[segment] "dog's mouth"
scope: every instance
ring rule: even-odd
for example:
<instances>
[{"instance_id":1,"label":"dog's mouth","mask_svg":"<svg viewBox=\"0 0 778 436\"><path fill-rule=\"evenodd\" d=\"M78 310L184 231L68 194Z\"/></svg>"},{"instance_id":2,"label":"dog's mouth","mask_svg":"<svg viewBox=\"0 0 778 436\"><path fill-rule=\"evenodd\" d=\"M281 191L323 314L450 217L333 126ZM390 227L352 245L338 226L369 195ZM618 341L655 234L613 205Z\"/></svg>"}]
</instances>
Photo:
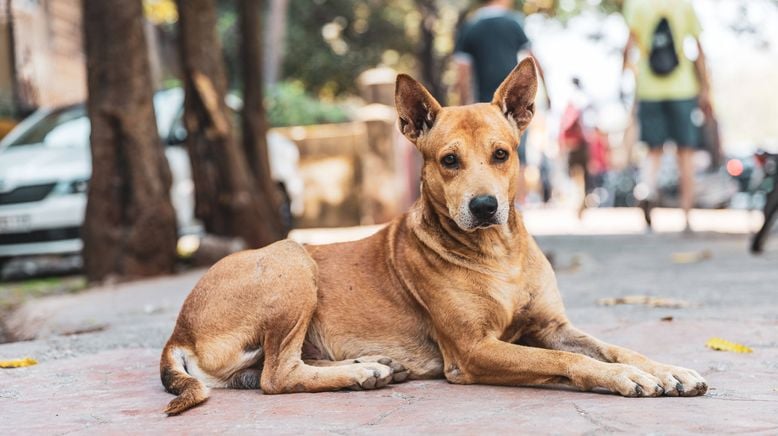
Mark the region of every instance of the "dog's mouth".
<instances>
[{"instance_id":1,"label":"dog's mouth","mask_svg":"<svg viewBox=\"0 0 778 436\"><path fill-rule=\"evenodd\" d=\"M489 219L487 220L481 220L477 221L473 227L475 229L486 229L499 224L496 220L497 219Z\"/></svg>"}]
</instances>

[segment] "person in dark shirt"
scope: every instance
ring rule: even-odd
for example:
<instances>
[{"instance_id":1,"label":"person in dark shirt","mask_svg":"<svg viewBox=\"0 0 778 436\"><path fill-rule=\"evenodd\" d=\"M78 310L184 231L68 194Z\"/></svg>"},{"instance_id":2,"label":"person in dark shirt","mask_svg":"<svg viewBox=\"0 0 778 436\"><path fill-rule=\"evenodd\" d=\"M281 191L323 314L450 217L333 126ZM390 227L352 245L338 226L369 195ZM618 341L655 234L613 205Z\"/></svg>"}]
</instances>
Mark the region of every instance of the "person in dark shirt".
<instances>
[{"instance_id":1,"label":"person in dark shirt","mask_svg":"<svg viewBox=\"0 0 778 436\"><path fill-rule=\"evenodd\" d=\"M522 16L511 8L512 0L488 0L466 20L457 32L454 55L459 75L458 86L461 104L468 104L474 102L490 102L495 91L512 69L517 65L521 52L531 55L530 42L522 27ZM471 96L471 90L474 75L476 96ZM542 69L538 63L539 74L543 80Z\"/></svg>"},{"instance_id":2,"label":"person in dark shirt","mask_svg":"<svg viewBox=\"0 0 778 436\"><path fill-rule=\"evenodd\" d=\"M530 42L522 27L522 16L512 9L512 0L488 0L469 17L457 31L454 56L458 74L457 87L461 105L477 102L491 102L494 93L505 78L517 64L521 54L531 55ZM522 203L525 189L524 170L526 159L526 141L527 135L525 131L518 146L518 152L521 163L520 170L518 199ZM541 80L545 88L543 71L540 64L536 62ZM550 102L546 91L546 103L550 109ZM474 87L475 95L471 94Z\"/></svg>"}]
</instances>

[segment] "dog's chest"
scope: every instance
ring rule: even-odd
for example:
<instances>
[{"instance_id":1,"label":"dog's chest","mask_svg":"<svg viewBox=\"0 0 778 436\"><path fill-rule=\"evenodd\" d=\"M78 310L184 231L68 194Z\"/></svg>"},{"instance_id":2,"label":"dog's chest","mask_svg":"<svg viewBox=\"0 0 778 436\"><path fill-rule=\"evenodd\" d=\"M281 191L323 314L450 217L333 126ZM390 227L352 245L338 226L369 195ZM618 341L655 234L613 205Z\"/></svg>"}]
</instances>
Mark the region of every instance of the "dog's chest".
<instances>
[{"instance_id":1,"label":"dog's chest","mask_svg":"<svg viewBox=\"0 0 778 436\"><path fill-rule=\"evenodd\" d=\"M528 286L522 279L520 270L517 266L512 268L506 269L508 273L490 275L483 283L487 285L485 288L488 296L495 304L495 319L500 321L501 327L505 330L514 330L520 327L523 321L527 317L523 316L532 299L531 291Z\"/></svg>"}]
</instances>

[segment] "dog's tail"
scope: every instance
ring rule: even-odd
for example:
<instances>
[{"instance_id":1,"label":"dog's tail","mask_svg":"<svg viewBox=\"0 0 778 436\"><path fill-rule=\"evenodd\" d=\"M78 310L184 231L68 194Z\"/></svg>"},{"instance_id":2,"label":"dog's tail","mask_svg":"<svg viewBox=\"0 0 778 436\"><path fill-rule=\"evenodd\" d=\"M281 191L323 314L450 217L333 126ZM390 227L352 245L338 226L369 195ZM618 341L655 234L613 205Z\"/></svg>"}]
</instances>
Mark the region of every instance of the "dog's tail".
<instances>
[{"instance_id":1,"label":"dog's tail","mask_svg":"<svg viewBox=\"0 0 778 436\"><path fill-rule=\"evenodd\" d=\"M164 411L169 416L176 415L204 402L208 398L209 390L201 381L186 372L184 353L180 349L168 343L163 350L160 363L160 374L162 383L166 391L177 396L177 397L170 402Z\"/></svg>"}]
</instances>

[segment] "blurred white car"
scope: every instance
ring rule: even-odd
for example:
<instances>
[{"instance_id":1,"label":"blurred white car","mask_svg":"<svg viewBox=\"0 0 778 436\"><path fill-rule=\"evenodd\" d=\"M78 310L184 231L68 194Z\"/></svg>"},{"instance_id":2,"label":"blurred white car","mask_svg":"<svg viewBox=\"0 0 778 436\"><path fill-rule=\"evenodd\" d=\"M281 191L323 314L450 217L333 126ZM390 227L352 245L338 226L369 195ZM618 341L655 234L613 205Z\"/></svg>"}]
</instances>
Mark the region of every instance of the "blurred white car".
<instances>
[{"instance_id":1,"label":"blurred white car","mask_svg":"<svg viewBox=\"0 0 778 436\"><path fill-rule=\"evenodd\" d=\"M81 251L80 229L83 222L87 198L86 193L91 173L91 159L89 143L90 124L84 103L60 108L38 110L15 127L0 143L0 262L14 256L74 253ZM194 216L194 188L188 154L184 144L186 133L182 122L184 93L179 87L155 93L154 105L159 133L172 174L171 199L176 211L180 235L201 232L201 226ZM291 223L291 215L301 215L303 182L298 169L299 152L295 144L279 135L271 133L267 136L272 177L285 192L288 200L284 211L287 222Z\"/></svg>"}]
</instances>

